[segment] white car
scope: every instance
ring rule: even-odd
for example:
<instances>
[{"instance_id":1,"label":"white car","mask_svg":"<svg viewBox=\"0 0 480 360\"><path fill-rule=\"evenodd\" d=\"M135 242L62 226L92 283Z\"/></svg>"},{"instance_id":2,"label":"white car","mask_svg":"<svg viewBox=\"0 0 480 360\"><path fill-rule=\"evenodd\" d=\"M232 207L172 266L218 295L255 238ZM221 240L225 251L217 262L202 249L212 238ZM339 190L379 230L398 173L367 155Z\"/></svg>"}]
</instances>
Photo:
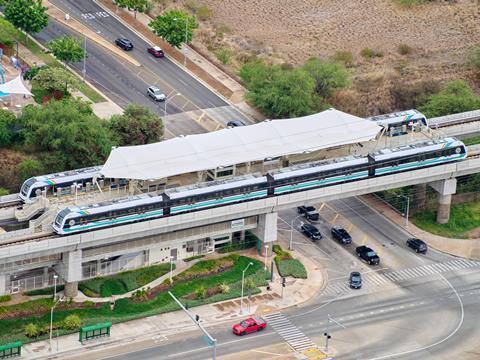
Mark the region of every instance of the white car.
<instances>
[{"instance_id":1,"label":"white car","mask_svg":"<svg viewBox=\"0 0 480 360\"><path fill-rule=\"evenodd\" d=\"M154 86L150 86L147 90L147 95L152 98L156 101L164 101L166 100L166 96L159 88Z\"/></svg>"}]
</instances>

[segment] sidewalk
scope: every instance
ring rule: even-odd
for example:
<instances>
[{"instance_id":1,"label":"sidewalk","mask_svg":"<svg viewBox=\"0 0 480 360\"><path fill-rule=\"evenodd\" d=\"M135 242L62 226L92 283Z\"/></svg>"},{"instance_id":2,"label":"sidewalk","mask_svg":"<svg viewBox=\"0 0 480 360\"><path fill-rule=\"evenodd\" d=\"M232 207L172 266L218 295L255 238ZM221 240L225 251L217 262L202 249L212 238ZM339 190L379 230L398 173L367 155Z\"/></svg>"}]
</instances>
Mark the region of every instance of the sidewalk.
<instances>
[{"instance_id":1,"label":"sidewalk","mask_svg":"<svg viewBox=\"0 0 480 360\"><path fill-rule=\"evenodd\" d=\"M42 359L63 357L77 355L93 349L104 350L122 344L151 340L164 340L176 334L198 329L182 311L177 311L153 316L113 325L111 331L111 336L107 338L102 338L88 342L83 346L78 340L78 333L62 336L52 341L52 352L48 352L49 346L48 340L41 341L24 345L22 349L22 358L29 359ZM277 274L271 286L271 292L263 288L261 293L250 298L244 297L243 315L240 311L240 299L234 299L193 308L194 313L199 315L206 327L225 322L226 329L241 318L245 318L249 315L261 315L293 306L297 306L314 297L325 285L326 281L323 270L310 260L298 252L294 252L295 257L302 261L307 270L308 279L294 279L288 278L283 299L281 297L281 289L280 278ZM258 256L254 248L241 254L257 258L257 259L264 262L264 257ZM180 266L176 271L183 270L191 264ZM161 282L168 274L155 281ZM61 351L57 353L57 342ZM281 242L282 247L288 246ZM274 259L270 256L269 262ZM81 297L82 302L86 299Z\"/></svg>"},{"instance_id":2,"label":"sidewalk","mask_svg":"<svg viewBox=\"0 0 480 360\"><path fill-rule=\"evenodd\" d=\"M395 211L385 203L372 195L365 195L360 198L371 207L391 221L409 233L414 237L418 238L426 242L431 247L439 251L456 256L463 257L475 260L480 260L480 239L457 239L442 237L428 232L417 227L410 221L406 227L405 218Z\"/></svg>"}]
</instances>

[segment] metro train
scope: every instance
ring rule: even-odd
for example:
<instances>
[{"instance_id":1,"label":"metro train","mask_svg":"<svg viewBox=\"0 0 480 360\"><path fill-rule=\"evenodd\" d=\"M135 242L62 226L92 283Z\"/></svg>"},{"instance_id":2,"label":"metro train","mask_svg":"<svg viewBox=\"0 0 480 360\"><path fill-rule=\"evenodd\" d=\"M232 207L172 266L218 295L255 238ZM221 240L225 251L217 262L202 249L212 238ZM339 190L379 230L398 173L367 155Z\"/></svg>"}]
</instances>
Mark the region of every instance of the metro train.
<instances>
[{"instance_id":1,"label":"metro train","mask_svg":"<svg viewBox=\"0 0 480 360\"><path fill-rule=\"evenodd\" d=\"M59 211L54 221L53 228L56 233L63 235L169 216L274 196L369 178L434 166L454 161L460 161L467 157L467 147L460 141L454 138L446 138L441 140L433 140L400 147L393 149L384 149L364 157L358 156L351 156L298 165L268 172L265 176L259 175L250 175L238 177L228 180L207 182L189 186L169 189L160 195L147 194L90 205L69 207Z\"/></svg>"},{"instance_id":2,"label":"metro train","mask_svg":"<svg viewBox=\"0 0 480 360\"><path fill-rule=\"evenodd\" d=\"M369 117L367 120L374 121L380 126L384 127L387 132L391 132L392 135L396 135L405 134L408 130L412 131L414 127L417 128L423 128L429 126L426 116L417 110L412 109L404 111Z\"/></svg>"}]
</instances>

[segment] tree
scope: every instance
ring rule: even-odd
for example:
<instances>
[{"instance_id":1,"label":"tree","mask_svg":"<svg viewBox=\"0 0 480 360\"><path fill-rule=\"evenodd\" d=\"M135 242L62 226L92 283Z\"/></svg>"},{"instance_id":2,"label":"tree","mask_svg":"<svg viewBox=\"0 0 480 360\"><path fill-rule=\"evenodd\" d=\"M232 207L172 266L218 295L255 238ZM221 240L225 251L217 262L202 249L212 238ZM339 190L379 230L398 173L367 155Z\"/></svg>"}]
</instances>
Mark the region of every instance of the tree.
<instances>
[{"instance_id":1,"label":"tree","mask_svg":"<svg viewBox=\"0 0 480 360\"><path fill-rule=\"evenodd\" d=\"M56 58L68 64L77 62L83 59L85 54L85 51L78 40L78 39L72 36L65 35L51 41L47 44L50 49Z\"/></svg>"},{"instance_id":2,"label":"tree","mask_svg":"<svg viewBox=\"0 0 480 360\"><path fill-rule=\"evenodd\" d=\"M448 83L445 89L436 94L430 96L426 102L426 103L419 107L419 110L425 114L427 118L441 116L473 110L480 108L480 97L474 93L474 92L466 82L462 80L456 80Z\"/></svg>"},{"instance_id":3,"label":"tree","mask_svg":"<svg viewBox=\"0 0 480 360\"><path fill-rule=\"evenodd\" d=\"M48 9L43 6L41 0L8 0L4 9L5 18L9 21L16 27L28 34L32 34L40 32L48 23L48 15L44 12Z\"/></svg>"},{"instance_id":4,"label":"tree","mask_svg":"<svg viewBox=\"0 0 480 360\"><path fill-rule=\"evenodd\" d=\"M138 105L129 105L122 115L115 115L111 117L110 124L110 128L119 146L132 145L138 145L161 141L163 139L164 129L162 119L145 107Z\"/></svg>"},{"instance_id":5,"label":"tree","mask_svg":"<svg viewBox=\"0 0 480 360\"><path fill-rule=\"evenodd\" d=\"M199 27L195 19L195 18L180 10L170 10L162 16L159 16L148 24L156 35L161 37L171 45L179 49L185 41L185 30L187 27L187 41L191 42L193 34L193 30ZM188 17L188 28L186 25L187 19Z\"/></svg>"},{"instance_id":6,"label":"tree","mask_svg":"<svg viewBox=\"0 0 480 360\"><path fill-rule=\"evenodd\" d=\"M137 11L143 13L147 7L148 1L149 0L114 0L114 3L118 6L122 8L128 8L129 11L134 11L134 17L136 18Z\"/></svg>"},{"instance_id":7,"label":"tree","mask_svg":"<svg viewBox=\"0 0 480 360\"><path fill-rule=\"evenodd\" d=\"M315 91L320 97L325 98L331 97L334 91L340 89L349 85L349 72L340 64L321 60L317 58L311 58L303 65L303 69L314 79L316 84Z\"/></svg>"},{"instance_id":8,"label":"tree","mask_svg":"<svg viewBox=\"0 0 480 360\"><path fill-rule=\"evenodd\" d=\"M34 176L37 176L43 173L44 173L44 169L40 161L33 159L26 159L28 160L24 160L18 164L17 169L17 174L21 181L23 181Z\"/></svg>"},{"instance_id":9,"label":"tree","mask_svg":"<svg viewBox=\"0 0 480 360\"><path fill-rule=\"evenodd\" d=\"M44 152L49 155L42 160L43 165L50 170L53 171L84 167L101 164L107 157L113 144L110 133L104 123L94 115L89 104L77 99L65 99L61 101L52 101L41 107L30 105L25 107L19 121L25 144L32 146L34 151Z\"/></svg>"},{"instance_id":10,"label":"tree","mask_svg":"<svg viewBox=\"0 0 480 360\"><path fill-rule=\"evenodd\" d=\"M42 67L38 72L33 78L32 83L33 87L37 87L48 91L52 93L55 91L61 91L66 94L68 94L70 90L76 90L80 85L79 81L72 73L65 69L61 67L52 67Z\"/></svg>"},{"instance_id":11,"label":"tree","mask_svg":"<svg viewBox=\"0 0 480 360\"><path fill-rule=\"evenodd\" d=\"M16 119L15 115L11 112L6 110L0 109L0 147L7 146L11 144L13 136L13 129Z\"/></svg>"}]
</instances>

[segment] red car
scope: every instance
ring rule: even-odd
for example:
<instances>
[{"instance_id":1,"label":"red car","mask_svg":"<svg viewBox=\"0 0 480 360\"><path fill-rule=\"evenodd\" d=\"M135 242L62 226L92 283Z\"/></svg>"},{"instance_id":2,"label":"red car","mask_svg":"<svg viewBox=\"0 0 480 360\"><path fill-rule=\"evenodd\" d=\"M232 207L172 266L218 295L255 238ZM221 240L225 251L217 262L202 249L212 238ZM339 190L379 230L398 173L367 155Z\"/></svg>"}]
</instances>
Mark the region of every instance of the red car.
<instances>
[{"instance_id":1,"label":"red car","mask_svg":"<svg viewBox=\"0 0 480 360\"><path fill-rule=\"evenodd\" d=\"M157 46L153 46L155 47L148 48L148 50L147 51L155 57L160 58L160 57L164 57L164 53L163 50L159 47Z\"/></svg>"},{"instance_id":2,"label":"red car","mask_svg":"<svg viewBox=\"0 0 480 360\"><path fill-rule=\"evenodd\" d=\"M242 336L248 333L254 332L256 331L260 331L266 328L267 324L265 320L263 318L259 317L252 317L245 320L238 324L233 325L232 329L234 334Z\"/></svg>"}]
</instances>

